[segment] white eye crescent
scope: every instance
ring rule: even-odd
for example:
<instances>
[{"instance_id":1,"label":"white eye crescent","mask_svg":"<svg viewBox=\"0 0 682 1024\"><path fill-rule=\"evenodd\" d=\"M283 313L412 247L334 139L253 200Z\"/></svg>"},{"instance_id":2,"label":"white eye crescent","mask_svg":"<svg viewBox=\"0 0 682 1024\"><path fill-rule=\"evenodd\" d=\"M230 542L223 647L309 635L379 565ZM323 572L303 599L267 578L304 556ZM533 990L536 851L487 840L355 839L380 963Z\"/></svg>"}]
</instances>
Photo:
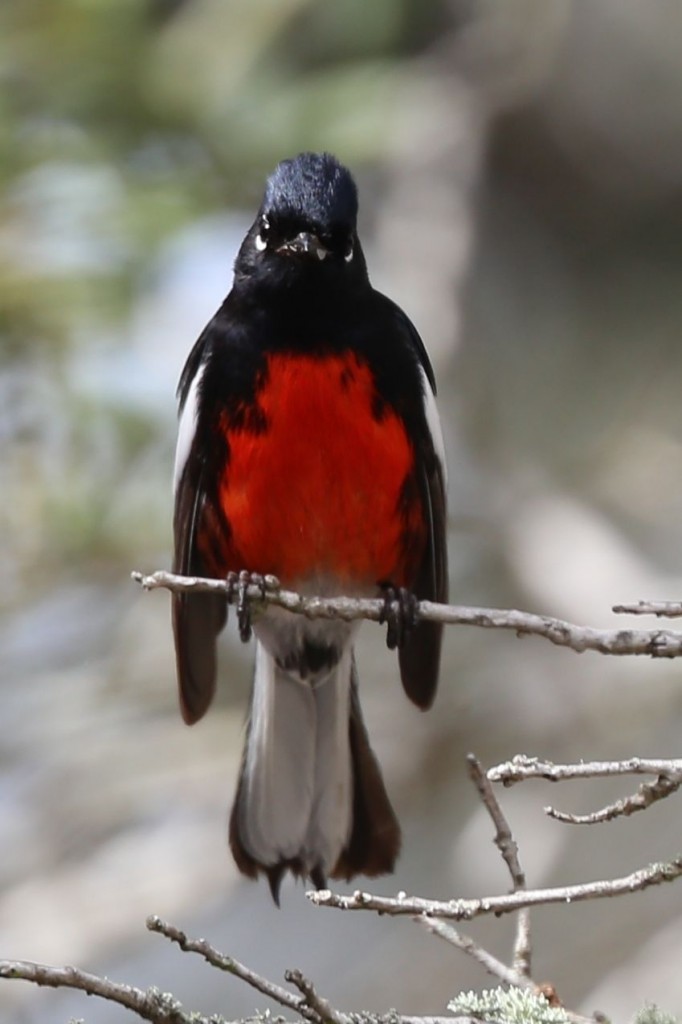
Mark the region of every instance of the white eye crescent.
<instances>
[{"instance_id":1,"label":"white eye crescent","mask_svg":"<svg viewBox=\"0 0 682 1024\"><path fill-rule=\"evenodd\" d=\"M344 257L345 261L348 262L352 261L353 257L353 248L352 243Z\"/></svg>"},{"instance_id":2,"label":"white eye crescent","mask_svg":"<svg viewBox=\"0 0 682 1024\"><path fill-rule=\"evenodd\" d=\"M270 224L268 219L266 216L262 216L261 221L261 229L255 240L255 247L257 251L262 252L267 248L267 241L265 236L270 229Z\"/></svg>"}]
</instances>

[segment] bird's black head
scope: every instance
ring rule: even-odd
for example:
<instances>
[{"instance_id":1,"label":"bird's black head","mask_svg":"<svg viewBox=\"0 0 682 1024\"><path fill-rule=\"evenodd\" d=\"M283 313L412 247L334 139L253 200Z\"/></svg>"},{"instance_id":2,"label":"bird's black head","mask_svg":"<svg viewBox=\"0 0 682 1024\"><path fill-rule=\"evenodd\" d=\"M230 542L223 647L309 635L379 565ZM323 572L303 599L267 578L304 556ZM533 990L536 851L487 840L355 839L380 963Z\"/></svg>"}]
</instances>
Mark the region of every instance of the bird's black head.
<instances>
[{"instance_id":1,"label":"bird's black head","mask_svg":"<svg viewBox=\"0 0 682 1024\"><path fill-rule=\"evenodd\" d=\"M307 278L312 267L319 280L366 279L366 269L356 230L358 203L356 186L350 172L331 155L306 152L280 163L269 178L259 213L241 247L236 266L237 274L249 277L255 275L261 280L290 283L305 269Z\"/></svg>"}]
</instances>

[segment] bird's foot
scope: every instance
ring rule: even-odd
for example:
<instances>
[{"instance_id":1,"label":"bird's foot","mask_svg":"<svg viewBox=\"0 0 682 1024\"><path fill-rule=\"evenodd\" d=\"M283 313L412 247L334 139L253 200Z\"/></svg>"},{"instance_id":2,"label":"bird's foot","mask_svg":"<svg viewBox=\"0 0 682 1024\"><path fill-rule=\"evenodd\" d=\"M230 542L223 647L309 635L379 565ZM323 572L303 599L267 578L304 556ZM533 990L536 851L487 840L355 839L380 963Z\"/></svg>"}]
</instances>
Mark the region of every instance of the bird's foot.
<instances>
[{"instance_id":1,"label":"bird's foot","mask_svg":"<svg viewBox=\"0 0 682 1024\"><path fill-rule=\"evenodd\" d=\"M274 577L243 570L239 572L228 572L226 579L228 586L228 599L230 603L234 602L236 595L236 610L239 633L242 642L246 642L250 639L252 632L252 618L248 595L248 587L257 587L260 593L261 599L265 599L267 592L279 589L279 581Z\"/></svg>"},{"instance_id":2,"label":"bird's foot","mask_svg":"<svg viewBox=\"0 0 682 1024\"><path fill-rule=\"evenodd\" d=\"M398 587L386 582L379 583L384 599L384 604L379 621L387 624L387 647L392 650L403 646L412 629L416 626L418 618L418 600L414 594L406 588Z\"/></svg>"}]
</instances>

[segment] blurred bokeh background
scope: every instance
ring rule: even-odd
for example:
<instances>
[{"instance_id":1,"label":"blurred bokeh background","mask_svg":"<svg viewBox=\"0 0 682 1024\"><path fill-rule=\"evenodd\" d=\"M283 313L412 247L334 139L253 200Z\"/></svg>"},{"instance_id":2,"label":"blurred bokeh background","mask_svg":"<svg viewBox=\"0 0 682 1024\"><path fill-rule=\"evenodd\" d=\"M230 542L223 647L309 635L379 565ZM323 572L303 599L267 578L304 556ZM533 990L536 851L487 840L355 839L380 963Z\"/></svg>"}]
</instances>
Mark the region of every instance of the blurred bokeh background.
<instances>
[{"instance_id":1,"label":"blurred bokeh background","mask_svg":"<svg viewBox=\"0 0 682 1024\"><path fill-rule=\"evenodd\" d=\"M218 706L192 731L181 725L176 705L167 595L138 593L128 572L169 566L175 382L191 343L229 288L232 258L274 163L303 149L331 149L355 170L361 194L361 227L374 283L399 301L418 325L436 368L450 464L451 596L455 602L516 606L607 627L617 600L682 596L682 6L675 0L349 0L337 4L314 0L9 0L0 14L0 956L76 964L134 984L172 989L188 1008L237 1017L267 1002L144 931L148 912L167 917L272 977L300 966L340 1008L441 1013L454 992L490 983L475 965L410 922L316 910L290 885L277 912L264 888L239 879L226 849L226 815L235 779L253 653L227 631ZM682 670L679 664L575 655L531 639L450 629L436 711L423 717L407 705L379 630L366 626L360 656L363 704L406 836L397 875L371 888L443 897L503 892L509 885L484 814L466 780L463 754L472 749L489 765L522 751L559 759L680 755ZM682 1010L682 886L617 900L535 912L535 976L553 982L569 1006L626 1021L646 1000ZM626 789L595 783L554 788L532 783L503 794L531 885L610 877L679 852L679 808L672 799L637 817L584 831L550 822L541 813L546 802L577 811L593 809ZM0 987L0 1019L9 1024L41 1024L80 1016L95 1024L120 1021L124 1012L74 995L7 982ZM509 955L511 921L478 922L470 931L503 958Z\"/></svg>"}]
</instances>

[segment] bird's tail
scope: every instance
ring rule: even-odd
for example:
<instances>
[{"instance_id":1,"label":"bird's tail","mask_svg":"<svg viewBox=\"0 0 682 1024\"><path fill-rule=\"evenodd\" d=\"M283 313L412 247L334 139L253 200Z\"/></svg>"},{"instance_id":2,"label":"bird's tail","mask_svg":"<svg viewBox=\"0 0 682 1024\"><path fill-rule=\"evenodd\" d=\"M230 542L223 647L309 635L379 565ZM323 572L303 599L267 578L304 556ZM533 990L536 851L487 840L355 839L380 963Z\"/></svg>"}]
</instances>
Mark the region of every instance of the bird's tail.
<instances>
[{"instance_id":1,"label":"bird's tail","mask_svg":"<svg viewBox=\"0 0 682 1024\"><path fill-rule=\"evenodd\" d=\"M324 887L328 876L350 879L358 873L373 876L392 871L400 848L400 829L384 786L380 768L370 746L359 703L354 655L350 644L327 676L313 684L283 671L262 644L258 642L248 730L240 776L230 822L230 845L239 869L250 877L266 872L276 902L282 877L287 869L296 875L308 876L318 888Z\"/></svg>"}]
</instances>

